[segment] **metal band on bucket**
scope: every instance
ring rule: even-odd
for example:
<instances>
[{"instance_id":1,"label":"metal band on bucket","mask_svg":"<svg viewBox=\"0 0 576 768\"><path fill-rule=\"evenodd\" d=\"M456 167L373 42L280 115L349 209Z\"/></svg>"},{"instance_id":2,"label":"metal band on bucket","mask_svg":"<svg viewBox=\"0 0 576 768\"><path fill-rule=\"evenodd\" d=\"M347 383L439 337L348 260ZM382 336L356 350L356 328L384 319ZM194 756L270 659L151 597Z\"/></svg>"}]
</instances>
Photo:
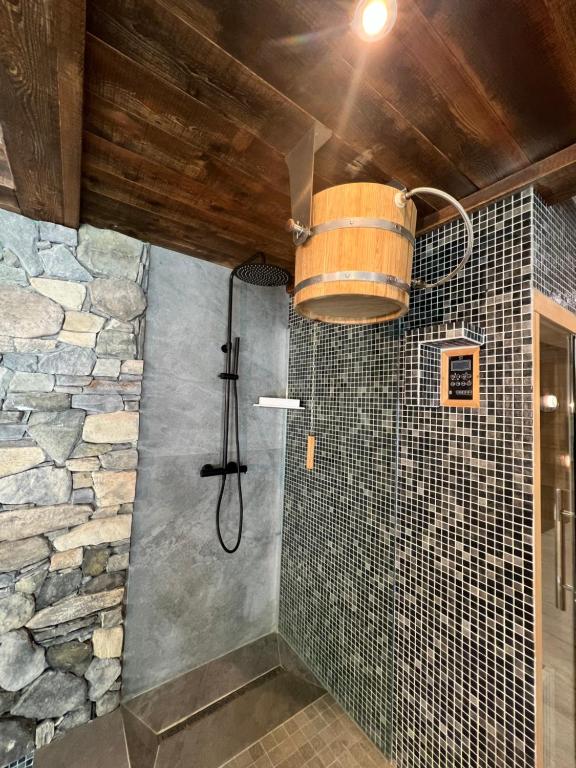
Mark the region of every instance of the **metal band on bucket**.
<instances>
[{"instance_id":1,"label":"metal band on bucket","mask_svg":"<svg viewBox=\"0 0 576 768\"><path fill-rule=\"evenodd\" d=\"M300 281L294 288L294 293L297 293L305 288L315 284L348 281L359 281L391 285L406 292L410 292L410 285L393 275L375 272L353 271L341 271L316 275Z\"/></svg>"},{"instance_id":2,"label":"metal band on bucket","mask_svg":"<svg viewBox=\"0 0 576 768\"><path fill-rule=\"evenodd\" d=\"M405 227L395 222L383 219L366 217L350 217L323 222L312 227L310 231L310 238L323 233L341 229L355 228L372 229L379 229L395 233L406 239L414 246L415 240L414 235Z\"/></svg>"}]
</instances>

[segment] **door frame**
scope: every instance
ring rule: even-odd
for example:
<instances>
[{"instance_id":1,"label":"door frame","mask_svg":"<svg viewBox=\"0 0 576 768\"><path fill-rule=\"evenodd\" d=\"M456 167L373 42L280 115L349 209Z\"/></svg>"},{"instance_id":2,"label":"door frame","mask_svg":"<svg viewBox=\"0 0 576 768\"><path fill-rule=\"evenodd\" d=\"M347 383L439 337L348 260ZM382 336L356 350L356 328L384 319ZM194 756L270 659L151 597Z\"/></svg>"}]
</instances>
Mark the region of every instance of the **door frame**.
<instances>
[{"instance_id":1,"label":"door frame","mask_svg":"<svg viewBox=\"0 0 576 768\"><path fill-rule=\"evenodd\" d=\"M542 319L551 322L576 336L576 314L566 309L534 288L532 292L532 384L533 400L532 404L533 422L533 561L534 584L535 676L536 748L536 768L544 768L544 706L543 683L543 627L542 602L541 496L540 382L540 329Z\"/></svg>"}]
</instances>

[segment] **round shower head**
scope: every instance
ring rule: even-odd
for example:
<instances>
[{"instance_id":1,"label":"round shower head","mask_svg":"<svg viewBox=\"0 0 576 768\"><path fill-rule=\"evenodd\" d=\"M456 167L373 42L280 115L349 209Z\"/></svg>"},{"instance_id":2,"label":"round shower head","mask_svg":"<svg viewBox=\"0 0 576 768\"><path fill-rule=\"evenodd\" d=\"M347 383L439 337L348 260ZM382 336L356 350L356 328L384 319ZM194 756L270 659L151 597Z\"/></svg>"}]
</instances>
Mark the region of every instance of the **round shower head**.
<instances>
[{"instance_id":1,"label":"round shower head","mask_svg":"<svg viewBox=\"0 0 576 768\"><path fill-rule=\"evenodd\" d=\"M281 267L263 262L250 262L238 266L234 271L235 276L244 282L254 285L265 287L277 287L287 285L290 280L290 274Z\"/></svg>"}]
</instances>

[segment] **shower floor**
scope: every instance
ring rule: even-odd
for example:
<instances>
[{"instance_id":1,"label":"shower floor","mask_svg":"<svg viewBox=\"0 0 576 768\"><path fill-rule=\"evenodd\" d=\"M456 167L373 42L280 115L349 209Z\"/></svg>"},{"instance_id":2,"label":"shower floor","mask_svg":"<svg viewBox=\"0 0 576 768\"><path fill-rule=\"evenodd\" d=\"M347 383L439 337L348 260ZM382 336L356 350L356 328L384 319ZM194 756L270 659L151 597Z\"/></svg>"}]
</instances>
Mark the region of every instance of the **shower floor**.
<instances>
[{"instance_id":1,"label":"shower floor","mask_svg":"<svg viewBox=\"0 0 576 768\"><path fill-rule=\"evenodd\" d=\"M329 695L325 695L286 721L249 747L224 764L221 768L392 768L390 764L368 738Z\"/></svg>"},{"instance_id":2,"label":"shower floor","mask_svg":"<svg viewBox=\"0 0 576 768\"><path fill-rule=\"evenodd\" d=\"M34 761L35 768L58 768L71 764L76 768L101 768L104 764L120 768L272 768L390 768L390 763L323 688L280 637L271 634L125 702L119 710L72 730L62 739L39 750Z\"/></svg>"}]
</instances>

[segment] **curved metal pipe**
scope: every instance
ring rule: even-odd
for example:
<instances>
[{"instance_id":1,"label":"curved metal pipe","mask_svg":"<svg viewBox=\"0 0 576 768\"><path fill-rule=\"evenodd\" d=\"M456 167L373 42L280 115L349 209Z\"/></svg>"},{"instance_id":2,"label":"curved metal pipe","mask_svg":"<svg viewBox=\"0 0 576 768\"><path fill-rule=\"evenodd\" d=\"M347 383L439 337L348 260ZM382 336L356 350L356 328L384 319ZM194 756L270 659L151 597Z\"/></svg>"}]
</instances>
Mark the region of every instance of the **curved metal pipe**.
<instances>
[{"instance_id":1,"label":"curved metal pipe","mask_svg":"<svg viewBox=\"0 0 576 768\"><path fill-rule=\"evenodd\" d=\"M405 201L416 195L423 194L427 194L439 197L445 200L455 207L460 214L464 222L467 236L467 243L464 255L458 265L449 273L434 283L429 283L423 279L415 279L412 284L414 288L427 290L438 287L448 282L460 272L469 260L474 246L474 236L472 224L469 215L459 201L449 194L439 189L428 187L418 187L408 191L402 191L397 194L396 198L399 205L405 205Z\"/></svg>"}]
</instances>

